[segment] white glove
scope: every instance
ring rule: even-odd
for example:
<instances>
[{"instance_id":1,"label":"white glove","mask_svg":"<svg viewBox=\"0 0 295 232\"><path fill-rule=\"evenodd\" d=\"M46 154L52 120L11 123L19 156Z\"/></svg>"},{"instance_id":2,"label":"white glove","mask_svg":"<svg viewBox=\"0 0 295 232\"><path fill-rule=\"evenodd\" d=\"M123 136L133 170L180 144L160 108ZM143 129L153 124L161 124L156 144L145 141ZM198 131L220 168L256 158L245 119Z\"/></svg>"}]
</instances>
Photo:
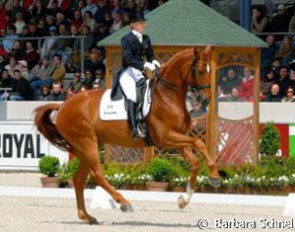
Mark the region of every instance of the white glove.
<instances>
[{"instance_id":1,"label":"white glove","mask_svg":"<svg viewBox=\"0 0 295 232\"><path fill-rule=\"evenodd\" d=\"M152 63L153 64L157 67L160 68L161 66L160 62L157 60L153 60Z\"/></svg>"},{"instance_id":2,"label":"white glove","mask_svg":"<svg viewBox=\"0 0 295 232\"><path fill-rule=\"evenodd\" d=\"M145 62L144 65L144 69L148 69L152 71L154 71L156 68L157 67L153 64L149 62Z\"/></svg>"}]
</instances>

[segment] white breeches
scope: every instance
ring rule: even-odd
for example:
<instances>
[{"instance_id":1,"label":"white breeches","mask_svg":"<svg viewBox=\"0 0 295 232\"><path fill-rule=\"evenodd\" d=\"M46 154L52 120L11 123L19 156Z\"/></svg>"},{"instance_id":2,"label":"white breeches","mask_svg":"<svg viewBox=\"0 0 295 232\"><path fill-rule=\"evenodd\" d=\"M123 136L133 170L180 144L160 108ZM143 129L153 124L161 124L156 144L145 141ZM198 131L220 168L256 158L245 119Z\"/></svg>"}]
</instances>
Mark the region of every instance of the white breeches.
<instances>
[{"instance_id":1,"label":"white breeches","mask_svg":"<svg viewBox=\"0 0 295 232\"><path fill-rule=\"evenodd\" d=\"M128 67L122 74L119 81L121 87L128 100L132 100L133 102L137 102L136 93L136 82L143 78L145 78L144 77L143 73L139 70L132 67Z\"/></svg>"}]
</instances>

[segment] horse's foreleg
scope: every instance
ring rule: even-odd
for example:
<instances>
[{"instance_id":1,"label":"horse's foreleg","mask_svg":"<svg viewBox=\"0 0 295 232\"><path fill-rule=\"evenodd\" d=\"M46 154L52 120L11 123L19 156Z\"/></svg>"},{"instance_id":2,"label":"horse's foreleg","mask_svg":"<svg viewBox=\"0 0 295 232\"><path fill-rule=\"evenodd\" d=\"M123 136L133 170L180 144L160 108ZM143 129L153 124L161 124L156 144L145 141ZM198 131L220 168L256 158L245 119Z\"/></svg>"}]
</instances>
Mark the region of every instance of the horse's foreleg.
<instances>
[{"instance_id":1,"label":"horse's foreleg","mask_svg":"<svg viewBox=\"0 0 295 232\"><path fill-rule=\"evenodd\" d=\"M79 161L79 166L76 174L73 179L75 189L77 206L78 210L78 215L79 219L84 220L89 224L97 224L97 220L93 217L87 213L85 206L84 197L84 189L87 177L89 172L87 167L81 158Z\"/></svg>"},{"instance_id":2,"label":"horse's foreleg","mask_svg":"<svg viewBox=\"0 0 295 232\"><path fill-rule=\"evenodd\" d=\"M209 182L212 186L217 187L221 186L220 185L220 178L216 162L209 154L205 145L203 141L197 138L195 138L185 135L179 133L174 131L171 131L168 135L167 142L166 140L166 145L177 148L184 148L190 146L191 146L201 152L201 154L205 157L207 166L209 167L210 171L209 178Z\"/></svg>"},{"instance_id":3,"label":"horse's foreleg","mask_svg":"<svg viewBox=\"0 0 295 232\"><path fill-rule=\"evenodd\" d=\"M213 187L219 187L220 185L220 178L216 161L210 156L208 151L204 143L201 139L195 139L193 144L195 148L201 152L204 157L205 157L208 168L210 169L209 182Z\"/></svg>"},{"instance_id":4,"label":"horse's foreleg","mask_svg":"<svg viewBox=\"0 0 295 232\"><path fill-rule=\"evenodd\" d=\"M178 200L179 207L182 209L183 208L189 203L192 196L195 191L196 182L196 178L199 170L199 166L198 161L194 155L188 148L183 148L185 149L180 149L178 150L180 153L191 166L191 173L190 177L189 182L186 189L186 193L181 195Z\"/></svg>"}]
</instances>

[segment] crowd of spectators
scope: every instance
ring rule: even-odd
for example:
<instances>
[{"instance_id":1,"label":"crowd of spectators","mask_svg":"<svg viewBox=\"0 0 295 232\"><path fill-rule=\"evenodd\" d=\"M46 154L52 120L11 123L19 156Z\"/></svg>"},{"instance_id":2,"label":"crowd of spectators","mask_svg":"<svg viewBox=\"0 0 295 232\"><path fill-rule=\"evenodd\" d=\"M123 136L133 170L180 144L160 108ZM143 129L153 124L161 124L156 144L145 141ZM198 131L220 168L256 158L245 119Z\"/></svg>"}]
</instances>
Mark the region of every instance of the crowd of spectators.
<instances>
[{"instance_id":1,"label":"crowd of spectators","mask_svg":"<svg viewBox=\"0 0 295 232\"><path fill-rule=\"evenodd\" d=\"M131 17L138 12L147 13L165 2L164 0L42 0L1 0L0 6L0 100L64 100L81 91L104 88L105 64L105 49L97 46L99 41L128 24ZM65 75L73 76L70 81L65 82ZM83 40L78 36L85 36ZM83 59L81 63L81 51Z\"/></svg>"},{"instance_id":2,"label":"crowd of spectators","mask_svg":"<svg viewBox=\"0 0 295 232\"><path fill-rule=\"evenodd\" d=\"M131 16L139 11L145 14L154 9L165 2L164 0L34 0L9 0L0 2L0 34L0 100L63 100L83 90L105 88L105 49L97 46L97 42L128 24ZM295 33L295 8L292 4L288 7L280 3L271 19L261 7L253 7L252 14L251 31L266 41L268 47L262 49L261 58L261 87L261 101L294 101L295 75L295 50L294 43L295 37L291 33ZM246 68L228 67L224 72L220 72L218 76L219 101L253 101L253 85L254 81L253 70ZM70 81L65 82L65 75L71 76ZM83 40L78 36L85 36ZM81 63L81 49L83 58ZM200 103L195 102L195 107Z\"/></svg>"},{"instance_id":3,"label":"crowd of spectators","mask_svg":"<svg viewBox=\"0 0 295 232\"><path fill-rule=\"evenodd\" d=\"M251 32L256 34L260 38L264 39L268 46L267 48L263 48L261 54L261 77L253 77L253 71L248 68L234 67L229 67L223 72L219 72L218 83L219 101L234 101L238 102L249 101L253 101L253 90L254 78L260 78L260 101L271 102L295 102L294 92L295 86L295 36L291 33L295 33L295 4L288 7L282 4L279 4L273 17L269 18L260 7L253 7L252 11Z\"/></svg>"},{"instance_id":4,"label":"crowd of spectators","mask_svg":"<svg viewBox=\"0 0 295 232\"><path fill-rule=\"evenodd\" d=\"M293 75L294 76L290 77L290 72L289 67L282 65L276 65L275 68L267 70L265 77L260 79L260 93L259 97L260 101L265 102L295 102L295 96L294 92L295 86L295 72L291 70ZM226 75L220 75L220 78L218 80L218 100L225 102L249 102L253 101L254 93L253 94L254 78L251 69L247 68L243 68L242 75L239 75L241 67L234 67L229 68Z\"/></svg>"}]
</instances>

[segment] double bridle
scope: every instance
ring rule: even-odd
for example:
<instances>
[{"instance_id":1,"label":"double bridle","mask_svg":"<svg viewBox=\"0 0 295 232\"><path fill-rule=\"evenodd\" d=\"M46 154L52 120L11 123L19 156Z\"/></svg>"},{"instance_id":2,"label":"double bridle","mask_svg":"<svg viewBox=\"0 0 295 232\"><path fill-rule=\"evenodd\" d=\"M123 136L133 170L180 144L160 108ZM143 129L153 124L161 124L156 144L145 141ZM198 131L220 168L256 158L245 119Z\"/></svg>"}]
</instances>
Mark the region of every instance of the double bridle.
<instances>
[{"instance_id":1,"label":"double bridle","mask_svg":"<svg viewBox=\"0 0 295 232\"><path fill-rule=\"evenodd\" d=\"M193 85L192 88L198 90L196 91L201 90L211 88L211 86L210 84L206 85L197 86L197 69L196 65L199 63L202 63L207 65L207 63L202 61L198 61L197 57L195 55L192 61L192 62L192 63L189 69L187 74L183 79L185 84L187 83L187 79L188 79L190 73L191 73L193 81Z\"/></svg>"},{"instance_id":2,"label":"double bridle","mask_svg":"<svg viewBox=\"0 0 295 232\"><path fill-rule=\"evenodd\" d=\"M210 84L206 85L197 86L197 69L196 65L199 63L202 63L207 64L207 63L202 61L198 61L196 54L193 59L189 69L185 77L181 76L182 79L185 86L186 85L187 87L187 80L190 74L192 75L193 83L193 84L192 88L198 91L199 90L201 90L211 88L211 86ZM170 82L164 78L159 75L158 70L157 70L153 73L156 80L155 83L159 80L166 86L171 89L175 91L179 91L180 87L181 88L183 87L174 84Z\"/></svg>"}]
</instances>

